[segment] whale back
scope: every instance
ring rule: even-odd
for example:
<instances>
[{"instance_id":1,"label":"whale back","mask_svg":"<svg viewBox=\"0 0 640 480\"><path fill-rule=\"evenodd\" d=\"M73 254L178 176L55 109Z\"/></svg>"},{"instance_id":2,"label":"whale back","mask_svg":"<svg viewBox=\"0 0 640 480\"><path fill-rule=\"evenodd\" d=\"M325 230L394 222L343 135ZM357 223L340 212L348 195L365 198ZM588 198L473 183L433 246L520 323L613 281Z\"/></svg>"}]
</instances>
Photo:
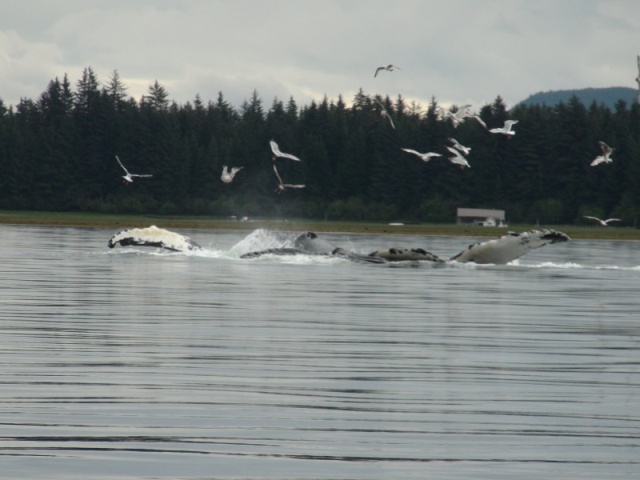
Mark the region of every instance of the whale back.
<instances>
[{"instance_id":1,"label":"whale back","mask_svg":"<svg viewBox=\"0 0 640 480\"><path fill-rule=\"evenodd\" d=\"M183 235L160 228L154 225L147 228L135 228L123 230L117 233L110 238L108 242L108 248L114 248L118 243L122 246L141 246L161 248L169 250L182 252L194 250L202 248L196 242Z\"/></svg>"},{"instance_id":2,"label":"whale back","mask_svg":"<svg viewBox=\"0 0 640 480\"><path fill-rule=\"evenodd\" d=\"M438 262L444 262L444 260L433 254L420 248L407 248L405 249L393 248L382 250L378 250L370 253L369 256L383 259L387 261L410 261L414 260Z\"/></svg>"},{"instance_id":3,"label":"whale back","mask_svg":"<svg viewBox=\"0 0 640 480\"><path fill-rule=\"evenodd\" d=\"M451 258L450 261L465 262L473 262L479 264L506 264L520 257L530 251L546 245L561 242L565 242L570 240L569 236L561 232L549 229L535 230L519 233L510 232L498 238L483 242L476 243L471 245L466 249Z\"/></svg>"}]
</instances>

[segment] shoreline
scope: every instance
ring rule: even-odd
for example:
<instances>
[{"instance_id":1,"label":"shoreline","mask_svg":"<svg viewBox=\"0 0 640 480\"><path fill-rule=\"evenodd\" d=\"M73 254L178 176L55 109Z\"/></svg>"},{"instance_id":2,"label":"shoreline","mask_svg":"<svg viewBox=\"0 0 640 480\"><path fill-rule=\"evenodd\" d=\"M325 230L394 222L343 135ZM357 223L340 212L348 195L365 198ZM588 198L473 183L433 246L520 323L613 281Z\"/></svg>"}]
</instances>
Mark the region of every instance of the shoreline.
<instances>
[{"instance_id":1,"label":"shoreline","mask_svg":"<svg viewBox=\"0 0 640 480\"><path fill-rule=\"evenodd\" d=\"M311 231L327 233L335 233L448 236L498 237L510 231L520 232L533 229L548 228L560 231L575 239L631 240L640 241L640 229L630 227L579 225L559 225L539 226L523 224L510 225L506 228L473 226L450 224L405 223L397 222L336 221L293 219L259 219L241 220L203 216L165 216L159 215L109 214L76 212L0 211L0 225L26 225L60 227L112 228L118 230L155 225L161 228L173 230L187 229L192 230L227 230L250 231L261 229L285 231Z\"/></svg>"}]
</instances>

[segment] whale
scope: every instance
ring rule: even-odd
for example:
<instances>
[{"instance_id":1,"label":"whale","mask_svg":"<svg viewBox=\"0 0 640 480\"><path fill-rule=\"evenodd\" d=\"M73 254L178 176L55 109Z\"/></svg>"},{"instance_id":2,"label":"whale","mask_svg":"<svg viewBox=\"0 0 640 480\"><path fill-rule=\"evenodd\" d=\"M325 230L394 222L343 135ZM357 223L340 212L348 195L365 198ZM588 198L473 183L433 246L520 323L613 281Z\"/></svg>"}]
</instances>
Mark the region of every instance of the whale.
<instances>
[{"instance_id":1,"label":"whale","mask_svg":"<svg viewBox=\"0 0 640 480\"><path fill-rule=\"evenodd\" d=\"M140 246L161 248L177 252L184 252L196 250L200 250L202 247L188 237L165 229L159 228L154 225L146 228L136 228L126 229L116 233L108 240L108 247L113 249L116 245L127 246Z\"/></svg>"},{"instance_id":2,"label":"whale","mask_svg":"<svg viewBox=\"0 0 640 480\"><path fill-rule=\"evenodd\" d=\"M441 264L451 262L501 265L509 263L531 251L551 244L570 241L570 237L562 232L551 229L536 229L518 233L510 231L498 238L472 244L462 251L446 260L422 248L391 248L376 250L368 254L362 254L339 247L311 231L303 232L296 237L292 247L279 247L245 253L239 258L247 259L256 258L266 255L319 255L339 257L356 262L375 263L384 263L406 261L424 261ZM195 241L183 235L153 225L147 228L131 228L116 233L108 241L108 247L113 249L116 245L154 247L179 252L185 252L203 249Z\"/></svg>"},{"instance_id":3,"label":"whale","mask_svg":"<svg viewBox=\"0 0 640 480\"><path fill-rule=\"evenodd\" d=\"M332 256L345 258L352 261L371 263L384 263L385 259L378 257L367 255L363 255L343 249L320 237L316 233L308 231L301 234L295 239L293 247L273 248L259 251L251 252L241 255L241 258L254 258L269 254L272 255L294 255L299 254Z\"/></svg>"}]
</instances>

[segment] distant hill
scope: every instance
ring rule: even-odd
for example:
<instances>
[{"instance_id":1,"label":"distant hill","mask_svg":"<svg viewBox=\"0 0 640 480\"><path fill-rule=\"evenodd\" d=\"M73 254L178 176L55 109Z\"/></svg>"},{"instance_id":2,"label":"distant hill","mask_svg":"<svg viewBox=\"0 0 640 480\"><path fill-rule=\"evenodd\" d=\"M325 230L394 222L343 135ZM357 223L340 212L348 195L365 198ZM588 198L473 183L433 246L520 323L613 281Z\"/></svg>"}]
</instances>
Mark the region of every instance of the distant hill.
<instances>
[{"instance_id":1,"label":"distant hill","mask_svg":"<svg viewBox=\"0 0 640 480\"><path fill-rule=\"evenodd\" d=\"M625 87L610 87L606 88L591 88L542 92L531 95L526 99L517 104L527 106L535 104L543 104L549 106L554 106L561 102L566 104L574 95L588 108L594 101L598 104L603 104L613 110L616 104L619 100L623 100L629 105L636 102L638 91L637 89Z\"/></svg>"}]
</instances>

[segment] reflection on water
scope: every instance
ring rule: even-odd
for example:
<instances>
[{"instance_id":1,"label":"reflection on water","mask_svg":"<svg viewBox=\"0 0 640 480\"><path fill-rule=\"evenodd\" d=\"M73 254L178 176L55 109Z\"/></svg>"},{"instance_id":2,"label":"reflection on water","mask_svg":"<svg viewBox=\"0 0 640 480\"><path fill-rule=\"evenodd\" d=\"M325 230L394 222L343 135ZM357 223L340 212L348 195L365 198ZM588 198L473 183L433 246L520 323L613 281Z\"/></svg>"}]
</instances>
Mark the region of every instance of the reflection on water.
<instances>
[{"instance_id":1,"label":"reflection on water","mask_svg":"<svg viewBox=\"0 0 640 480\"><path fill-rule=\"evenodd\" d=\"M240 259L245 233L185 232L209 250L187 255L128 248L110 250L105 246L111 230L3 226L0 231L0 459L3 478L290 478L294 479L510 478L632 478L640 464L639 264L636 242L575 241L543 248L508 266L434 265L425 264L365 265L318 257ZM475 239L329 235L333 243L363 252L389 246L422 247L447 258Z\"/></svg>"}]
</instances>

